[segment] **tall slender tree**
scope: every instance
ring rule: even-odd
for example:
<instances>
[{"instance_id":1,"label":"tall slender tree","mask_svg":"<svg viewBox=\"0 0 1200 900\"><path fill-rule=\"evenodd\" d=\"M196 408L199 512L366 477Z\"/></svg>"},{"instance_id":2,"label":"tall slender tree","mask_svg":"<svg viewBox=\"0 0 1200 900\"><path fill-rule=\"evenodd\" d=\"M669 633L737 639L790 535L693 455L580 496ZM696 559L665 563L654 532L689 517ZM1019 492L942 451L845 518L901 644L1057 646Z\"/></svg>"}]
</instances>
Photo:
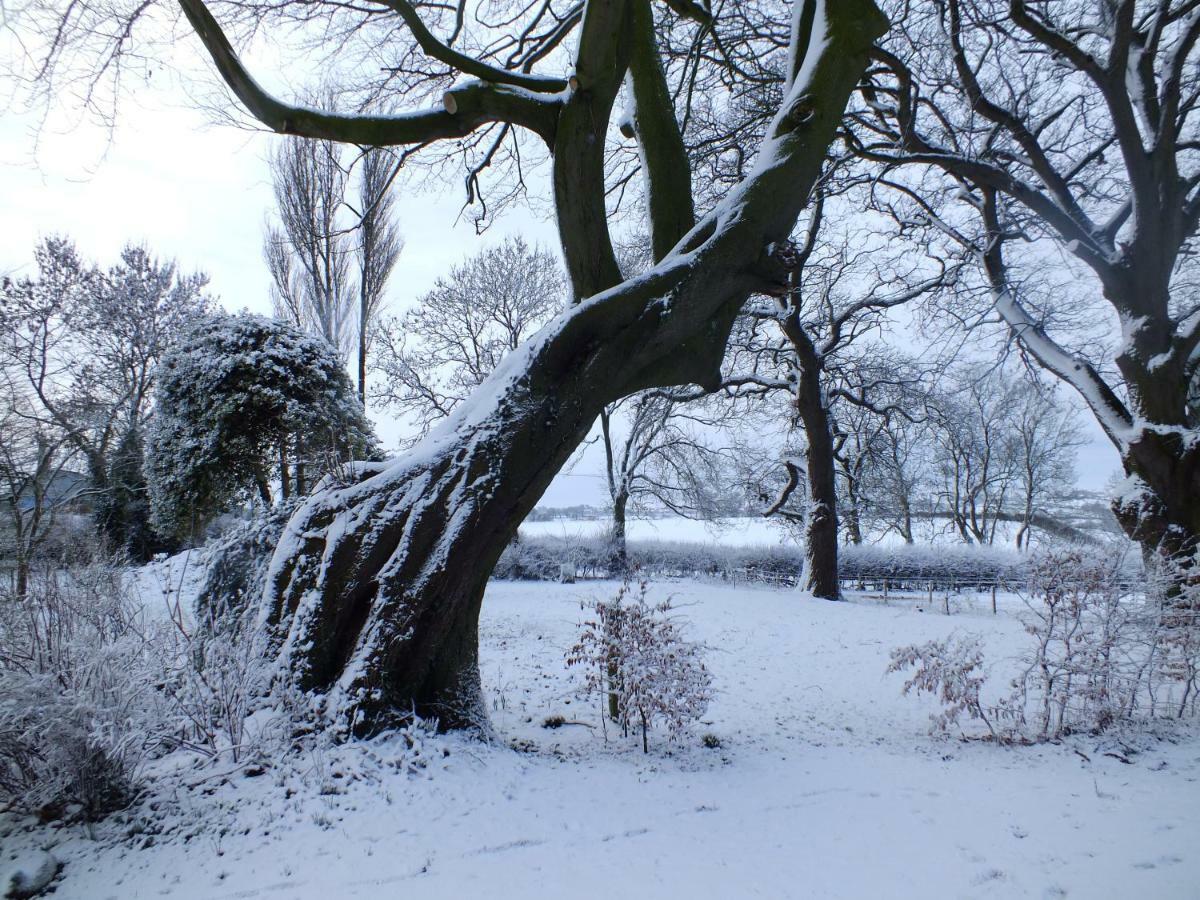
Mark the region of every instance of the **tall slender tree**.
<instances>
[{"instance_id":1,"label":"tall slender tree","mask_svg":"<svg viewBox=\"0 0 1200 900\"><path fill-rule=\"evenodd\" d=\"M384 303L386 285L404 246L394 216L394 200L390 188L395 169L391 154L379 148L371 148L364 153L360 164L355 257L358 269L357 362L357 385L360 402L366 407L368 356Z\"/></svg>"}]
</instances>

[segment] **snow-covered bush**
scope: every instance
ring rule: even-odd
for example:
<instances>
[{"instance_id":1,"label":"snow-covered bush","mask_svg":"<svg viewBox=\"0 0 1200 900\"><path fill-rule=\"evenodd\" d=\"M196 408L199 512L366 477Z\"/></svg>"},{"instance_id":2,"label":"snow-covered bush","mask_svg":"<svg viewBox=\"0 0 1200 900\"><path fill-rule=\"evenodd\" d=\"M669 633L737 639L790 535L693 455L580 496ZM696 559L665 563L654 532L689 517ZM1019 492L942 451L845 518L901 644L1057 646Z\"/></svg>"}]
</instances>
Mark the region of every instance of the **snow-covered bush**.
<instances>
[{"instance_id":1,"label":"snow-covered bush","mask_svg":"<svg viewBox=\"0 0 1200 900\"><path fill-rule=\"evenodd\" d=\"M1159 716L1195 714L1200 663L1200 588L1173 578L1134 589L1128 578L1122 553L1070 548L1047 551L1033 559L1023 597L1025 609L1021 616L1030 643L1014 661L1018 669L1007 695L988 707L981 703L983 653L977 641L959 638L894 649L888 672L918 669L904 688L938 695L944 709L933 717L934 726L944 730L964 713L985 724L993 737L1026 740L1052 740L1074 732L1098 733L1122 721Z\"/></svg>"},{"instance_id":2,"label":"snow-covered bush","mask_svg":"<svg viewBox=\"0 0 1200 900\"><path fill-rule=\"evenodd\" d=\"M363 458L375 453L375 438L339 357L327 343L282 322L249 315L213 315L198 319L163 358L156 373L159 384L148 446L148 469L152 519L159 532L193 537L203 523L242 496L256 494L271 503L269 483L278 473L286 494L292 480L302 494L306 480L327 472L329 463L353 457Z\"/></svg>"},{"instance_id":3,"label":"snow-covered bush","mask_svg":"<svg viewBox=\"0 0 1200 900\"><path fill-rule=\"evenodd\" d=\"M933 727L941 732L958 723L963 714L984 723L994 738L996 731L980 700L980 693L986 679L983 669L983 650L978 636L954 635L944 640L934 640L922 644L900 647L892 651L888 673L902 672L912 668L917 669L904 685L903 693L931 694L940 701L941 710L931 716Z\"/></svg>"},{"instance_id":4,"label":"snow-covered bush","mask_svg":"<svg viewBox=\"0 0 1200 900\"><path fill-rule=\"evenodd\" d=\"M668 598L655 604L647 600L648 583L643 580L634 585L627 581L610 600L595 600L589 607L593 615L582 623L579 640L567 653L568 666L580 665L584 672L584 694L591 696L607 696L608 714L627 736L631 728L640 729L644 753L648 751L648 730L662 724L674 741L704 714L712 695L712 678L703 661L705 646L685 640Z\"/></svg>"},{"instance_id":5,"label":"snow-covered bush","mask_svg":"<svg viewBox=\"0 0 1200 900\"><path fill-rule=\"evenodd\" d=\"M215 631L236 623L247 608L262 593L267 568L289 518L297 506L297 501L285 501L252 517L227 531L208 545L204 579L195 601L195 613L199 629L206 631Z\"/></svg>"},{"instance_id":6,"label":"snow-covered bush","mask_svg":"<svg viewBox=\"0 0 1200 900\"><path fill-rule=\"evenodd\" d=\"M875 581L887 580L895 587L902 587L907 579L924 585L931 581L948 587L994 581L1018 584L1027 578L1027 558L1010 550L986 546L932 545L850 545L839 550L839 577ZM789 584L798 583L804 564L804 546L795 544L739 547L684 541L638 540L628 542L627 556L630 569L657 577L710 577L755 580ZM494 571L494 577L509 580L560 580L564 565L585 579L614 577L610 543L604 535L563 537L522 535L504 551Z\"/></svg>"},{"instance_id":7,"label":"snow-covered bush","mask_svg":"<svg viewBox=\"0 0 1200 900\"><path fill-rule=\"evenodd\" d=\"M129 803L141 791L144 768L156 757L181 748L194 752L198 761L227 757L235 762L273 754L291 732L282 716L264 709L268 683L257 650L252 616L231 616L219 627L197 628L175 591L164 585L162 607L137 594L124 560L104 557L94 550L92 558L69 560L57 569L37 572L24 596L0 595L0 801L48 817L80 815L93 820Z\"/></svg>"},{"instance_id":8,"label":"snow-covered bush","mask_svg":"<svg viewBox=\"0 0 1200 900\"><path fill-rule=\"evenodd\" d=\"M0 596L0 794L14 806L52 817L75 811L91 820L128 803L137 793L141 768L161 733L162 705L156 691L158 681L143 650L146 642L146 624L120 567L112 560L97 558L86 564L37 575L25 597Z\"/></svg>"}]
</instances>

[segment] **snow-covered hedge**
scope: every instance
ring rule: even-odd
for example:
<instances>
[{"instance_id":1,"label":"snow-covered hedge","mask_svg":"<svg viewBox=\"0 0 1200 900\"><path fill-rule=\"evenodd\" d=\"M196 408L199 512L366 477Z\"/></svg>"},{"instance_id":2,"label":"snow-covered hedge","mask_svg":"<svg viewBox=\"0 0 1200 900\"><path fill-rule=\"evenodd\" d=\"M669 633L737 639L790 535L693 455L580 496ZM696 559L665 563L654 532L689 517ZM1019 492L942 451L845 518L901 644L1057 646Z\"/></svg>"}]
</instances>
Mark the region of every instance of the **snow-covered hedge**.
<instances>
[{"instance_id":1,"label":"snow-covered hedge","mask_svg":"<svg viewBox=\"0 0 1200 900\"><path fill-rule=\"evenodd\" d=\"M298 505L297 499L283 502L227 530L206 547L205 578L195 600L195 617L203 630L219 630L222 624L234 624L252 601L261 594L268 565L289 519Z\"/></svg>"},{"instance_id":2,"label":"snow-covered hedge","mask_svg":"<svg viewBox=\"0 0 1200 900\"><path fill-rule=\"evenodd\" d=\"M865 545L840 548L839 571L843 580L888 581L899 588L906 580L956 585L999 583L1021 584L1026 577L1025 560L1012 551L980 546L926 545L893 546ZM701 576L796 583L804 566L804 547L793 545L738 547L686 542L633 541L627 546L630 565L640 572L653 577L692 577ZM558 580L562 578L607 578L616 575L611 569L611 550L603 537L521 537L505 549L494 571L494 577L505 580Z\"/></svg>"}]
</instances>

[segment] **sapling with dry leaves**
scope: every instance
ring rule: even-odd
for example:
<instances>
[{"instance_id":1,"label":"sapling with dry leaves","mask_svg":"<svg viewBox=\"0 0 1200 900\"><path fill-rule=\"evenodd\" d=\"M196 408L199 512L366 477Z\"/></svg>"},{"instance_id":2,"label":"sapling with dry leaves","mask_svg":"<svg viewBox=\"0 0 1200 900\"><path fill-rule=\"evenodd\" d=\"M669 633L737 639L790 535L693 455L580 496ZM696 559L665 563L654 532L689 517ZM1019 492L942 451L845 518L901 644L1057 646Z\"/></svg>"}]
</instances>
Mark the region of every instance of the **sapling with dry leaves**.
<instances>
[{"instance_id":1,"label":"sapling with dry leaves","mask_svg":"<svg viewBox=\"0 0 1200 900\"><path fill-rule=\"evenodd\" d=\"M582 622L579 639L567 654L567 666L581 666L584 677L584 695L606 697L607 716L617 723L626 737L631 730L640 730L644 753L649 751L649 730L661 724L675 741L703 716L712 697L712 676L703 661L705 645L685 639L670 597L654 603L647 598L649 583L643 579L637 582L625 581L611 600L598 599L582 607L592 615Z\"/></svg>"}]
</instances>

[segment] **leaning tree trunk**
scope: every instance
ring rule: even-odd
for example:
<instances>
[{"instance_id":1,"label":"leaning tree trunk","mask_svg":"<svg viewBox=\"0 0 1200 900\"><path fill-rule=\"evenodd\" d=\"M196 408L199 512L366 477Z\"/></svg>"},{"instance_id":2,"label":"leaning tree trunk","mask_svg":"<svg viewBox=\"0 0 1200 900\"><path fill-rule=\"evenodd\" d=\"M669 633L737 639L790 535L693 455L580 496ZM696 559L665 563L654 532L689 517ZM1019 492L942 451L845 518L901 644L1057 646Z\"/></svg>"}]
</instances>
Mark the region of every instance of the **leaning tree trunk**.
<instances>
[{"instance_id":1,"label":"leaning tree trunk","mask_svg":"<svg viewBox=\"0 0 1200 900\"><path fill-rule=\"evenodd\" d=\"M807 42L803 70L771 125L751 174L650 272L573 305L501 363L490 379L437 430L398 462L366 468L357 484L320 486L292 518L272 561L260 617L278 636L274 647L281 673L312 694L328 719L355 733L369 733L413 712L438 716L444 726L470 725L483 719L477 659L477 625L483 592L495 561L560 468L585 437L603 406L642 389L686 383L717 384L727 336L740 307L752 293L787 291L787 266L774 251L786 242L819 172L849 96L865 66L870 45L886 25L871 0L823 5L828 32ZM560 119L587 120L588 91L578 90L565 100ZM596 222L562 222L564 245L595 229ZM591 143L603 148L603 116L588 134ZM579 253L567 250L569 268L582 266ZM601 260L594 278L609 276Z\"/></svg>"}]
</instances>

